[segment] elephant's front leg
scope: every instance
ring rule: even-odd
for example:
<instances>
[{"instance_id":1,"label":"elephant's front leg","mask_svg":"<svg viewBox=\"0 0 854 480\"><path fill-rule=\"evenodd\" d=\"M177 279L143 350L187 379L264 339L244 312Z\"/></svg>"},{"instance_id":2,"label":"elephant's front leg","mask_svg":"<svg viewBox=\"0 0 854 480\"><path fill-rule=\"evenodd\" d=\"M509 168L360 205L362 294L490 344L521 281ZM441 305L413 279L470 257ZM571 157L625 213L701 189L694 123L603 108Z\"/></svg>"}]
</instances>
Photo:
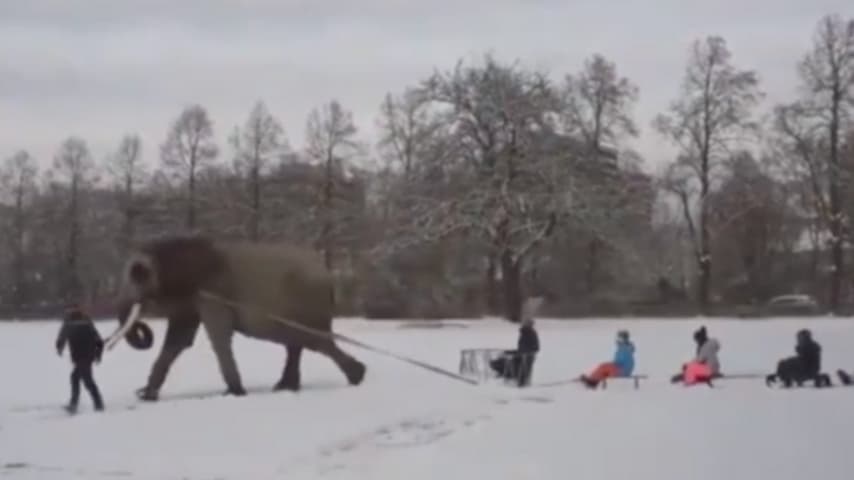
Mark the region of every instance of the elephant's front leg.
<instances>
[{"instance_id":1,"label":"elephant's front leg","mask_svg":"<svg viewBox=\"0 0 854 480\"><path fill-rule=\"evenodd\" d=\"M136 392L141 400L154 401L158 399L159 391L165 381L172 364L183 351L192 345L200 323L198 312L194 311L188 311L169 317L167 331L161 351L151 368L146 386Z\"/></svg>"},{"instance_id":2,"label":"elephant's front leg","mask_svg":"<svg viewBox=\"0 0 854 480\"><path fill-rule=\"evenodd\" d=\"M235 320L234 312L229 307L205 301L200 308L203 323L213 349L217 358L220 370L227 387L226 393L241 396L246 394L235 360L232 348L232 341L234 332Z\"/></svg>"}]
</instances>

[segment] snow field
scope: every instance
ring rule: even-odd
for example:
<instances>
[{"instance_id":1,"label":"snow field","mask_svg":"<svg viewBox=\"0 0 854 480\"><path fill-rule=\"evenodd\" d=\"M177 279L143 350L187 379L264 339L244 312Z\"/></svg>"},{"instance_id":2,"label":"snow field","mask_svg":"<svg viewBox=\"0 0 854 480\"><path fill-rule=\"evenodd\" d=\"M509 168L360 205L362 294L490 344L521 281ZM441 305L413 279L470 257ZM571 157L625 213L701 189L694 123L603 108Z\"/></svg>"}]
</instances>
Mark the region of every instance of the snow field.
<instances>
[{"instance_id":1,"label":"snow field","mask_svg":"<svg viewBox=\"0 0 854 480\"><path fill-rule=\"evenodd\" d=\"M68 399L69 358L56 356L53 345L59 322L0 323L0 477L16 479L117 478L140 479L493 479L652 479L659 480L850 479L854 458L849 452L854 436L854 388L783 390L767 389L761 380L719 381L717 388L672 386L668 379L693 352L692 332L703 323L721 343L722 370L732 373L767 373L781 357L792 354L795 331L808 326L822 345L824 370L854 369L854 322L845 319L695 320L540 320L537 325L543 350L535 365L534 384L574 377L611 358L615 331L628 328L637 347L635 372L651 375L636 391L628 381L610 382L607 390L590 392L576 385L520 389L491 384L474 387L346 344L341 346L369 366L364 384L352 388L330 360L308 351L303 355L302 392L270 393L284 366L284 348L268 343L235 336L235 354L249 396L240 398L218 396L225 389L206 337L201 329L194 346L176 361L156 404L138 403L132 392L143 385L160 346L165 325L155 321L156 347L139 353L122 342L94 370L108 409L103 413L92 412L87 392L81 392L81 414L69 418L60 408ZM514 347L517 327L500 321L455 321L441 329L402 328L401 322L340 319L334 329L367 343L456 371L461 348ZM105 338L116 326L116 321L96 324Z\"/></svg>"}]
</instances>

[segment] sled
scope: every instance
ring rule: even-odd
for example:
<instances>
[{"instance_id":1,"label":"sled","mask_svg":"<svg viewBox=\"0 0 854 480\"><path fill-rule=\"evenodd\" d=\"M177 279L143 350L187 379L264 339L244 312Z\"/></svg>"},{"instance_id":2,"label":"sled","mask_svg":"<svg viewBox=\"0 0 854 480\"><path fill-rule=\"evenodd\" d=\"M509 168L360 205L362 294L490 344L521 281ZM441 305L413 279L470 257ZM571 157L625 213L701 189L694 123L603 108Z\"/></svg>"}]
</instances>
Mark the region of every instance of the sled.
<instances>
[{"instance_id":1,"label":"sled","mask_svg":"<svg viewBox=\"0 0 854 480\"><path fill-rule=\"evenodd\" d=\"M480 383L484 383L493 380L503 381L505 383L513 383L517 382L526 369L531 370L535 358L534 354L521 355L522 360L518 366L513 362L505 362L505 369L498 374L489 366L492 362L504 356L509 349L505 348L469 348L460 350L459 374L464 377L474 379Z\"/></svg>"},{"instance_id":2,"label":"sled","mask_svg":"<svg viewBox=\"0 0 854 480\"><path fill-rule=\"evenodd\" d=\"M634 375L624 376L607 377L601 380L600 384L602 389L606 389L608 381L632 380L634 389L639 389L640 381L648 379L648 375L644 374L632 374Z\"/></svg>"}]
</instances>

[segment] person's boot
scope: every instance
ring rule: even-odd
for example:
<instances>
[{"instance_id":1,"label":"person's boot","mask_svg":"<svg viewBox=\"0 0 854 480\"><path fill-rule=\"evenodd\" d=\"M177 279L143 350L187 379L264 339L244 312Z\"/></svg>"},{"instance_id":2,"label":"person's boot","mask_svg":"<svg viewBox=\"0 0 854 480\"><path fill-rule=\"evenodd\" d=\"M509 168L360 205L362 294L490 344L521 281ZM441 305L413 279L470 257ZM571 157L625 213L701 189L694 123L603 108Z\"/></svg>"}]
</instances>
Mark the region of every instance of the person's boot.
<instances>
[{"instance_id":1,"label":"person's boot","mask_svg":"<svg viewBox=\"0 0 854 480\"><path fill-rule=\"evenodd\" d=\"M714 388L714 386L712 382L712 377L710 376L702 376L697 379L697 383L701 383L706 384L709 388Z\"/></svg>"},{"instance_id":2,"label":"person's boot","mask_svg":"<svg viewBox=\"0 0 854 480\"><path fill-rule=\"evenodd\" d=\"M71 397L68 403L63 408L69 413L76 413L78 407L80 390L79 392L79 386L73 384L72 388Z\"/></svg>"},{"instance_id":3,"label":"person's boot","mask_svg":"<svg viewBox=\"0 0 854 480\"><path fill-rule=\"evenodd\" d=\"M90 380L86 383L86 387L93 403L94 409L97 411L103 411L104 408L102 396L100 390L94 380Z\"/></svg>"},{"instance_id":4,"label":"person's boot","mask_svg":"<svg viewBox=\"0 0 854 480\"><path fill-rule=\"evenodd\" d=\"M777 378L776 374L770 374L766 376L765 380L766 386L770 387L776 383Z\"/></svg>"},{"instance_id":5,"label":"person's boot","mask_svg":"<svg viewBox=\"0 0 854 480\"><path fill-rule=\"evenodd\" d=\"M599 383L595 380L590 378L585 375L581 375L580 380L588 389L596 389Z\"/></svg>"},{"instance_id":6,"label":"person's boot","mask_svg":"<svg viewBox=\"0 0 854 480\"><path fill-rule=\"evenodd\" d=\"M852 385L852 378L850 374L841 369L837 370L837 372L840 382L844 385L848 386Z\"/></svg>"}]
</instances>

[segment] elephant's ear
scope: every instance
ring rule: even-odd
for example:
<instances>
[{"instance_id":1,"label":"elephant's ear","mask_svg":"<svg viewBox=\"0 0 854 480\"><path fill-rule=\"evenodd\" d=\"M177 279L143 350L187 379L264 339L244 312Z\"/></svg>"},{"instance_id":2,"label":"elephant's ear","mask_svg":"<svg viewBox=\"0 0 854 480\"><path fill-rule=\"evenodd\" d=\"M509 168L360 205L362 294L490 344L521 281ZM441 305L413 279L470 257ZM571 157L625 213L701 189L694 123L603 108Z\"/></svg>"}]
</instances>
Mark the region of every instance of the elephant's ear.
<instances>
[{"instance_id":1,"label":"elephant's ear","mask_svg":"<svg viewBox=\"0 0 854 480\"><path fill-rule=\"evenodd\" d=\"M149 255L137 253L128 261L125 273L126 284L131 290L133 298L139 299L148 295L154 292L158 289L158 273L155 269L155 265L152 258Z\"/></svg>"}]
</instances>

